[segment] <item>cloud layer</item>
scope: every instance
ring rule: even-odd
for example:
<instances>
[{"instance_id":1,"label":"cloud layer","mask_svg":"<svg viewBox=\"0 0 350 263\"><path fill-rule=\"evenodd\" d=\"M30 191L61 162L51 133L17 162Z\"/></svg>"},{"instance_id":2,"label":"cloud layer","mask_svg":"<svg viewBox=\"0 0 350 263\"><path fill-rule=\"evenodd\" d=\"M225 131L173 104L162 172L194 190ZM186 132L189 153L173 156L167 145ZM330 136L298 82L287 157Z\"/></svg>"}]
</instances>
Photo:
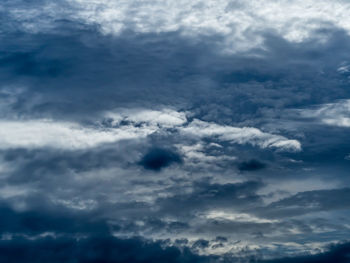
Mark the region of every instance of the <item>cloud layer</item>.
<instances>
[{"instance_id":1,"label":"cloud layer","mask_svg":"<svg viewBox=\"0 0 350 263\"><path fill-rule=\"evenodd\" d=\"M30 258L35 262L347 262L349 249L349 193L350 143L347 135L350 124L349 90L350 40L349 3L343 0L329 1L298 0L288 1L146 1L4 0L0 3L0 195L0 261L22 262Z\"/></svg>"}]
</instances>

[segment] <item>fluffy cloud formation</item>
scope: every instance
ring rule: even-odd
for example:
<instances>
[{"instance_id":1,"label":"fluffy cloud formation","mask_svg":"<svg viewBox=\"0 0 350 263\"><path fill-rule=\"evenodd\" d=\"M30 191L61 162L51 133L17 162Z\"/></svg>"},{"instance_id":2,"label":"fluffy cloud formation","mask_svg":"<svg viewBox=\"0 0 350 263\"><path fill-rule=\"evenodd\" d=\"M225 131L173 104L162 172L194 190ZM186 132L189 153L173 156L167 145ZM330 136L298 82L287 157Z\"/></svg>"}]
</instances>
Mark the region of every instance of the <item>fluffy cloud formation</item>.
<instances>
[{"instance_id":1,"label":"fluffy cloud formation","mask_svg":"<svg viewBox=\"0 0 350 263\"><path fill-rule=\"evenodd\" d=\"M244 144L249 144L263 148L274 148L287 151L297 151L301 150L300 142L293 140L289 140L283 137L262 132L255 128L238 128L227 126L221 126L213 123L209 123L195 119L187 125L186 115L184 113L168 110L161 111L149 110L121 110L121 113L108 113L104 122L108 127L90 127L72 123L57 122L50 120L32 120L0 121L1 128L0 133L0 148L27 148L50 147L65 149L81 149L95 147L101 144L111 143L123 140L137 139L144 138L153 133L158 132L162 132L171 128L177 130L182 134L197 138L217 138L222 141L229 141L233 143Z\"/></svg>"},{"instance_id":2,"label":"fluffy cloud formation","mask_svg":"<svg viewBox=\"0 0 350 263\"><path fill-rule=\"evenodd\" d=\"M300 42L310 37L313 31L334 25L349 32L350 26L348 15L350 8L349 2L342 0L338 0L330 2L325 0L319 1L316 6L312 0L304 1L299 0L287 1L263 1L254 0L248 1L234 0L206 1L198 0L189 2L185 1L141 1L133 2L120 0L112 1L96 1L66 0L53 3L49 1L38 1L38 6L29 4L22 6L8 2L7 5L11 6L9 14L11 18L19 22L27 30L33 32L50 30L55 20L71 18L80 22L98 26L103 33L118 35L129 30L141 33L158 33L182 31L184 35L189 36L220 34L224 37L227 50L236 51L250 49L262 43L262 39L257 33L273 31L291 41Z\"/></svg>"},{"instance_id":3,"label":"fluffy cloud formation","mask_svg":"<svg viewBox=\"0 0 350 263\"><path fill-rule=\"evenodd\" d=\"M310 1L295 0L291 1L243 1L239 0L227 1L206 1L198 0L189 2L185 1L138 1L137 3L128 1L85 1L75 0L69 2L79 10L80 18L91 23L100 25L104 33L119 34L126 29L144 33L155 32L169 32L183 30L184 34L193 35L221 34L226 37L231 47L234 42L235 48L242 49L253 47L262 40L253 35L257 32L272 30L282 35L288 40L300 42L309 37L311 32L328 24L334 24L350 32L350 22L347 14L350 9L349 3L343 0L331 1L320 1L315 5Z\"/></svg>"},{"instance_id":4,"label":"fluffy cloud formation","mask_svg":"<svg viewBox=\"0 0 350 263\"><path fill-rule=\"evenodd\" d=\"M167 109L159 110L137 109L119 109L112 112L106 113L106 118L111 118L113 125L118 125L121 121L134 123L139 125L140 124L144 124L147 126L158 127L171 128L185 124L187 120L185 112L180 112L173 110Z\"/></svg>"}]
</instances>

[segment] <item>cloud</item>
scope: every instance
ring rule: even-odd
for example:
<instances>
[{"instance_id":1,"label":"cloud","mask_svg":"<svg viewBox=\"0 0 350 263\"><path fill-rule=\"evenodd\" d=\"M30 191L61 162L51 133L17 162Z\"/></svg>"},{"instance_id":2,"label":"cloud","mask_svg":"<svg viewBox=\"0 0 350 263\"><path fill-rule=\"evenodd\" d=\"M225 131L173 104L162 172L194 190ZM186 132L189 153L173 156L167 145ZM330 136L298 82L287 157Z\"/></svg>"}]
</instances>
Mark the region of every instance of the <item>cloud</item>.
<instances>
[{"instance_id":1,"label":"cloud","mask_svg":"<svg viewBox=\"0 0 350 263\"><path fill-rule=\"evenodd\" d=\"M201 213L208 210L223 208L235 208L237 209L245 207L254 206L261 202L260 196L256 195L256 191L262 187L262 183L251 181L240 183L214 184L211 184L207 182L198 182L194 184L191 192L180 193L169 197L159 198L156 202L157 206L159 206L162 213L179 216L190 216L190 214ZM180 206L182 210L179 210Z\"/></svg>"},{"instance_id":2,"label":"cloud","mask_svg":"<svg viewBox=\"0 0 350 263\"><path fill-rule=\"evenodd\" d=\"M199 139L204 138L217 138L221 141L229 141L233 143L244 144L249 144L263 148L275 148L284 151L301 151L301 144L296 140L289 140L282 136L274 135L262 132L255 128L239 128L228 126L223 126L213 123L206 122L195 119L187 125L187 119L185 113L166 109L162 111L148 110L130 110L121 110L121 114L115 113L114 114L108 113L102 122L91 126L84 126L77 123L48 120L1 120L0 141L2 149L15 148L32 148L49 147L65 149L82 149L94 147L103 144L118 142L118 141L145 138L153 133L165 131L170 127L175 131L179 131L181 135L194 137ZM172 131L167 131L170 135Z\"/></svg>"},{"instance_id":3,"label":"cloud","mask_svg":"<svg viewBox=\"0 0 350 263\"><path fill-rule=\"evenodd\" d=\"M274 31L291 41L300 42L308 38L313 30L333 24L350 32L347 13L350 8L347 2L339 0L330 3L326 1L319 1L316 7L311 0L305 1L296 0L290 1L269 1L262 3L256 0L250 1L204 1L200 0L192 1L190 5L185 1L179 1L175 3L171 1L143 1L137 4L132 2L110 1L89 2L89 4L79 0L69 1L77 10L78 19L91 24L99 24L103 33L121 34L124 30L131 30L142 33L157 32L157 33L179 31L186 35L192 36L216 34L222 34L225 38L224 44L228 50L245 50L261 44L261 39L256 32L267 31Z\"/></svg>"},{"instance_id":4,"label":"cloud","mask_svg":"<svg viewBox=\"0 0 350 263\"><path fill-rule=\"evenodd\" d=\"M58 235L66 234L71 235L80 234L80 235L99 234L108 233L108 226L104 220L93 218L89 218L89 212L83 212L78 214L63 208L62 206L51 206L47 200L35 200L41 208L33 206L31 210L19 211L8 206L2 200L1 203L0 210L2 214L2 221L0 225L0 232L2 236L7 234L15 236L21 235L24 236L33 236L40 235L44 233L53 233L53 235ZM55 208L56 212L50 209Z\"/></svg>"},{"instance_id":5,"label":"cloud","mask_svg":"<svg viewBox=\"0 0 350 263\"><path fill-rule=\"evenodd\" d=\"M186 263L183 253L218 254L223 262L255 258L317 253L330 243L345 239L349 236L347 190L338 188L348 184L349 161L343 159L350 153L347 130L348 125L349 73L349 3L343 0L327 1L300 0L284 1L213 1L147 1L3 0L0 4L1 37L0 54L0 200L4 204L0 226L5 251L23 251L25 257L52 262L51 257L64 261L71 255L82 261L103 261L124 260L158 262L153 254L160 255L178 239L184 242L171 259ZM142 239L136 242L146 250L155 251L152 255L119 238L111 238L110 232L120 237L140 236L155 240L159 251ZM225 236L227 242L213 242L218 235ZM291 109L301 109L307 115L297 114ZM49 246L40 243L45 236ZM119 260L118 255L131 252ZM101 234L101 239L89 238Z\"/></svg>"},{"instance_id":6,"label":"cloud","mask_svg":"<svg viewBox=\"0 0 350 263\"><path fill-rule=\"evenodd\" d=\"M13 115L24 115L31 118L35 115L39 118L57 118L74 121L101 115L101 112L112 112L117 108L144 108L150 110L162 108L189 109L197 113L196 118L207 121L231 120L223 123L233 125L237 122L245 122L247 126L256 127L256 123L264 112L279 110L290 105L301 106L347 95L344 87L334 83L334 79L340 77L338 72L335 77L334 71L347 58L349 38L343 30L333 28L312 34L310 40L296 44L285 40L272 32L260 35L265 46L246 53L220 55L222 39L219 34L186 37L179 32L145 33L140 34L133 31L124 31L120 35L113 37L102 35L96 26L76 21L68 16L63 20L55 20L52 30L37 33L24 31L19 25L13 24L14 18L6 19L6 41L1 43L2 56L0 74L5 88L24 88L26 92L16 95L16 101L7 107L8 112L11 108ZM317 41L317 33L327 39L321 43ZM24 33L19 36L15 33L17 29ZM28 4L22 11L28 12ZM17 10L22 8L18 2ZM51 12L59 8L50 8ZM17 43L29 43L24 46ZM316 90L314 83L319 85ZM328 91L332 85L332 92Z\"/></svg>"},{"instance_id":7,"label":"cloud","mask_svg":"<svg viewBox=\"0 0 350 263\"><path fill-rule=\"evenodd\" d=\"M255 171L263 169L266 167L266 164L263 163L257 160L253 159L252 160L246 161L239 163L238 168L241 171Z\"/></svg>"},{"instance_id":8,"label":"cloud","mask_svg":"<svg viewBox=\"0 0 350 263\"><path fill-rule=\"evenodd\" d=\"M227 220L235 222L255 223L273 223L278 221L276 220L271 220L262 218L258 218L252 215L244 213L239 213L220 211L216 211L214 210L209 212L206 216L206 218L210 219L219 220Z\"/></svg>"},{"instance_id":9,"label":"cloud","mask_svg":"<svg viewBox=\"0 0 350 263\"><path fill-rule=\"evenodd\" d=\"M179 112L175 110L167 109L158 110L142 109L130 109L126 108L126 109L121 108L105 114L105 118L112 118L112 125L117 125L121 122L129 122L134 123L139 125L144 124L148 126L154 126L158 127L158 126L166 128L173 128L184 124L187 122L186 113L184 112Z\"/></svg>"},{"instance_id":10,"label":"cloud","mask_svg":"<svg viewBox=\"0 0 350 263\"><path fill-rule=\"evenodd\" d=\"M130 262L141 263L151 262L158 263L164 262L177 263L187 263L192 262L197 263L212 262L216 258L205 257L193 254L187 248L181 251L175 247L163 247L161 242L148 242L144 240L136 238L130 239L119 239L112 236L104 235L97 235L92 237L77 239L76 238L64 237L53 238L49 237L31 240L25 238L17 237L7 240L0 240L0 260L4 262L25 262L29 257L32 263L49 262L71 262L75 261L83 263L105 262L108 263L115 262L126 263Z\"/></svg>"},{"instance_id":11,"label":"cloud","mask_svg":"<svg viewBox=\"0 0 350 263\"><path fill-rule=\"evenodd\" d=\"M314 109L305 109L297 111L301 117L315 119L324 124L332 126L343 127L350 127L350 100L343 100L334 103L330 103L316 106Z\"/></svg>"},{"instance_id":12,"label":"cloud","mask_svg":"<svg viewBox=\"0 0 350 263\"><path fill-rule=\"evenodd\" d=\"M142 128L138 128L131 126L122 127L119 129L106 129L85 127L79 124L63 122L57 122L49 120L23 120L19 121L0 121L1 128L0 133L0 141L2 149L17 148L32 148L49 147L74 150L95 147L101 144L117 142L117 141L131 139L143 138L155 131L155 130L148 127Z\"/></svg>"},{"instance_id":13,"label":"cloud","mask_svg":"<svg viewBox=\"0 0 350 263\"><path fill-rule=\"evenodd\" d=\"M249 144L254 146L258 146L262 148L274 148L286 151L301 151L301 144L296 140L289 140L282 136L265 133L255 128L246 127L240 128L236 127L219 125L214 123L210 123L195 119L187 126L181 129L181 132L186 135L187 134L195 137L212 138L216 138L220 141L228 141L233 143L244 144Z\"/></svg>"},{"instance_id":14,"label":"cloud","mask_svg":"<svg viewBox=\"0 0 350 263\"><path fill-rule=\"evenodd\" d=\"M308 255L297 257L288 257L271 260L262 261L260 262L273 263L325 263L334 262L341 263L345 263L349 262L350 250L350 244L348 243L342 243L344 244L339 244L330 246L328 251L323 253L319 253L315 255Z\"/></svg>"},{"instance_id":15,"label":"cloud","mask_svg":"<svg viewBox=\"0 0 350 263\"><path fill-rule=\"evenodd\" d=\"M233 262L237 261L246 262L251 262L243 257L245 254L243 250L239 256L233 257L229 254L222 257L198 255L185 248L180 249L176 247L166 247L166 244L158 241L152 242L138 238L122 239L106 235L96 235L87 238L57 237L58 238L46 237L31 239L20 237L14 237L10 239L4 239L0 241L1 260L5 262L22 262L31 257L32 263L47 262L68 262L74 260L84 263L91 262L134 262L138 263L155 262L185 263L190 262L198 263L221 262ZM280 258L273 260L257 260L253 254L249 257L256 262L267 263L301 262L305 263L324 262L335 262L344 263L348 262L349 250L349 243L345 243L330 246L326 252L296 257L290 257ZM199 240L195 243L197 248L208 246L209 241L203 240Z\"/></svg>"},{"instance_id":16,"label":"cloud","mask_svg":"<svg viewBox=\"0 0 350 263\"><path fill-rule=\"evenodd\" d=\"M341 189L319 190L300 192L296 194L286 198L273 202L265 207L257 210L259 215L263 215L269 218L277 218L290 217L302 215L314 212L323 211L340 210L345 209L349 209L350 192L350 188L343 188Z\"/></svg>"},{"instance_id":17,"label":"cloud","mask_svg":"<svg viewBox=\"0 0 350 263\"><path fill-rule=\"evenodd\" d=\"M157 148L152 148L143 156L139 163L141 165L146 169L151 170L158 171L174 163L181 163L181 158L179 154L173 151L165 149Z\"/></svg>"},{"instance_id":18,"label":"cloud","mask_svg":"<svg viewBox=\"0 0 350 263\"><path fill-rule=\"evenodd\" d=\"M132 2L114 1L96 1L66 0L53 3L49 1L32 1L28 3L23 1L16 1L16 4L11 4L9 0L4 2L3 6L7 13L8 19L15 20L17 25L28 32L48 32L54 29L57 22L64 19L97 27L104 34L120 35L129 31L145 34L150 33L158 33L181 32L185 36L195 38L200 36L217 34L223 37L225 50L234 51L248 50L262 45L263 41L261 32L275 32L290 41L299 43L308 40L315 30L334 26L349 32L350 28L347 14L350 8L349 4L343 0L336 0L331 3L325 0L319 1L318 6L314 5L312 0L304 1L299 0L287 1L269 1L263 4L258 0L244 1L238 0L228 1L224 0L216 1L195 0L189 4L185 1L179 1L175 3L171 1L143 1L136 4ZM325 40L321 37L321 41Z\"/></svg>"}]
</instances>

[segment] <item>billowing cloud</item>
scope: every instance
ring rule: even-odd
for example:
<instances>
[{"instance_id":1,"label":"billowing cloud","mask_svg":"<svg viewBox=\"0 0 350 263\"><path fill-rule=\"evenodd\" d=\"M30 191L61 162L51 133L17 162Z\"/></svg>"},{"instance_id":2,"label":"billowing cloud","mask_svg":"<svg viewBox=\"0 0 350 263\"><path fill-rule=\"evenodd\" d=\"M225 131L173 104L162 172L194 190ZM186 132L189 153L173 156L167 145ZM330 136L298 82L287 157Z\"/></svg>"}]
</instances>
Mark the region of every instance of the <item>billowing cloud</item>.
<instances>
[{"instance_id":1,"label":"billowing cloud","mask_svg":"<svg viewBox=\"0 0 350 263\"><path fill-rule=\"evenodd\" d=\"M138 1L24 0L2 0L0 4L0 212L0 262L23 262L29 258L34 262L227 262L347 262L350 219L349 192L350 144L348 138L349 116L350 51L349 2L342 0L329 1L299 0L264 1L252 0Z\"/></svg>"},{"instance_id":2,"label":"billowing cloud","mask_svg":"<svg viewBox=\"0 0 350 263\"><path fill-rule=\"evenodd\" d=\"M183 1L174 2L170 1L141 1L137 3L120 1L92 1L86 2L78 0L68 2L77 8L80 19L101 26L102 32L106 33L119 34L125 30L132 30L144 33L182 31L187 35L205 35L213 32L223 35L231 48L248 49L262 42L260 38L256 36L256 32L271 30L279 33L289 40L299 42L308 38L313 30L333 24L350 31L347 13L350 9L349 3L341 0L330 3L326 1L319 1L316 7L312 1L269 1L263 3L259 1L207 1L197 0L190 3Z\"/></svg>"}]
</instances>

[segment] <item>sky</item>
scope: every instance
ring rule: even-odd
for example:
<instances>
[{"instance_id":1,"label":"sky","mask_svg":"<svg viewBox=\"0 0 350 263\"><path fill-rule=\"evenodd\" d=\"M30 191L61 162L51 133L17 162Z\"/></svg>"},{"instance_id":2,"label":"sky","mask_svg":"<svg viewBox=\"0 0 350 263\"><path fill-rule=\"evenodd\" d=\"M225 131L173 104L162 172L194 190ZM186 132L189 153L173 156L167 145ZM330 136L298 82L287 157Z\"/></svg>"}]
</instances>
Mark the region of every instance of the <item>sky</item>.
<instances>
[{"instance_id":1,"label":"sky","mask_svg":"<svg viewBox=\"0 0 350 263\"><path fill-rule=\"evenodd\" d=\"M350 92L350 2L346 0L176 0L1 0L0 8L0 262L134 263L283 263L350 262Z\"/></svg>"}]
</instances>

